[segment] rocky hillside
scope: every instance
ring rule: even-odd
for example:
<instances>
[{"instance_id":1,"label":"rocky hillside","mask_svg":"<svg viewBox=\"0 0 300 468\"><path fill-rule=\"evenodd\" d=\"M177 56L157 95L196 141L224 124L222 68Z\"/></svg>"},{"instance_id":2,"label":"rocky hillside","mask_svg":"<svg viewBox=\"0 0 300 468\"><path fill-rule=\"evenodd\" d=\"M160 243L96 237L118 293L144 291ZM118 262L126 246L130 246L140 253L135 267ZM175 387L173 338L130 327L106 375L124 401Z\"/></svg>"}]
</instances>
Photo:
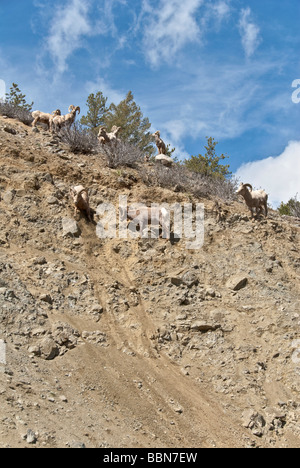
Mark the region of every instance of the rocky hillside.
<instances>
[{"instance_id":1,"label":"rocky hillside","mask_svg":"<svg viewBox=\"0 0 300 468\"><path fill-rule=\"evenodd\" d=\"M104 240L96 237L96 224L91 224L82 216L72 223L74 212L68 195L69 187L80 183L90 188L92 209L105 202L117 205L119 196L125 193L130 201L182 203L191 199L188 195L144 185L137 170L129 169L108 169L101 155L73 155L60 141L41 129L38 133L16 121L0 117L0 224L0 341L6 352L0 363L0 447L207 447L300 447L300 303L300 222L294 219L282 219L273 211L267 220L251 222L243 202L223 203L224 219L218 222L214 208L215 200L201 200L205 205L205 243L201 251L187 250L184 240L178 242L152 239Z\"/></svg>"}]
</instances>

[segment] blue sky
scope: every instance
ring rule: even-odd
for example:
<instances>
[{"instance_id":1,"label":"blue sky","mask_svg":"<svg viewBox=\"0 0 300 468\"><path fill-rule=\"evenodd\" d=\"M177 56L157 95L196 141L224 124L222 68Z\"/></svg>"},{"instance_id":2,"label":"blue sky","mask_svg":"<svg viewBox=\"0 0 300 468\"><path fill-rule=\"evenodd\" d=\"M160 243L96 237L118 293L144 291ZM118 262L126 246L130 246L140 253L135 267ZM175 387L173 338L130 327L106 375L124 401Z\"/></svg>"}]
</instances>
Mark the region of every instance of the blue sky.
<instances>
[{"instance_id":1,"label":"blue sky","mask_svg":"<svg viewBox=\"0 0 300 468\"><path fill-rule=\"evenodd\" d=\"M300 80L299 36L300 5L298 0L166 0L13 0L0 0L0 78L9 87L13 81L18 83L30 102L34 100L36 109L51 111L60 107L64 113L71 104L80 105L84 114L87 96L92 92L102 91L109 101L117 103L132 91L145 116L149 117L153 131L159 129L165 141L176 147L176 154L180 157L202 153L206 136L213 136L219 142L218 151L228 154L232 172L258 188L263 187L269 191L274 205L300 192L300 105L292 95L300 96L292 85L295 80ZM286 188L281 187L284 179Z\"/></svg>"}]
</instances>

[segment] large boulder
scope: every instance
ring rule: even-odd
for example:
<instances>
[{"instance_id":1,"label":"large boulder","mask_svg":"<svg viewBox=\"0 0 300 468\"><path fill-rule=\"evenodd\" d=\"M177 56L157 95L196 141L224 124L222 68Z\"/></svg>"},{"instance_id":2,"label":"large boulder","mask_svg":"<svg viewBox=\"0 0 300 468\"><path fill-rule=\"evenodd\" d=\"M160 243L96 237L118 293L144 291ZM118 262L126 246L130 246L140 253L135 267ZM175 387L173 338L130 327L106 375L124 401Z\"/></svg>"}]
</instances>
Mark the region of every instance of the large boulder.
<instances>
[{"instance_id":1,"label":"large boulder","mask_svg":"<svg viewBox=\"0 0 300 468\"><path fill-rule=\"evenodd\" d=\"M172 166L174 162L172 158L166 155L160 154L155 157L155 161L167 167L172 167Z\"/></svg>"}]
</instances>

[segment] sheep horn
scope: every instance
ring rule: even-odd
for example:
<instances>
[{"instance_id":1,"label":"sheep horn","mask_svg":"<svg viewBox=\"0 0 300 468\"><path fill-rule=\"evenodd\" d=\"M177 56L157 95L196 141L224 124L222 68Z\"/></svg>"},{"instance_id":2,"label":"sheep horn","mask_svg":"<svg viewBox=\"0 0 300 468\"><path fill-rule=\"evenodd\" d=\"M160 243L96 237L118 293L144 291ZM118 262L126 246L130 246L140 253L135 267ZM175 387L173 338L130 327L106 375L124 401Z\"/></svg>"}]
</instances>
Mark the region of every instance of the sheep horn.
<instances>
[{"instance_id":1,"label":"sheep horn","mask_svg":"<svg viewBox=\"0 0 300 468\"><path fill-rule=\"evenodd\" d=\"M78 105L75 109L75 113L77 110L80 115L81 110L79 106Z\"/></svg>"},{"instance_id":2,"label":"sheep horn","mask_svg":"<svg viewBox=\"0 0 300 468\"><path fill-rule=\"evenodd\" d=\"M251 184L244 184L244 187L246 187L250 188L251 192L253 191L253 188Z\"/></svg>"}]
</instances>

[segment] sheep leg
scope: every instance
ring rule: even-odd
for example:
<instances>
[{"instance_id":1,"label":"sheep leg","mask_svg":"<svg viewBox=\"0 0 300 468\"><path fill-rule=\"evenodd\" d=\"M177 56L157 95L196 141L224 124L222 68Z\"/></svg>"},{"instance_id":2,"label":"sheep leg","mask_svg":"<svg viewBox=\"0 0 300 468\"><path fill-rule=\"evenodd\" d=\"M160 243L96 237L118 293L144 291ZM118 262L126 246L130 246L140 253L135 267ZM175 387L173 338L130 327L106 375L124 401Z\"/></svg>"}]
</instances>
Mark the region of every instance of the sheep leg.
<instances>
[{"instance_id":1,"label":"sheep leg","mask_svg":"<svg viewBox=\"0 0 300 468\"><path fill-rule=\"evenodd\" d=\"M143 239L143 233L145 229L148 225L148 223L142 218L139 223L140 227L140 234ZM145 237L148 238L148 231L147 234Z\"/></svg>"},{"instance_id":2,"label":"sheep leg","mask_svg":"<svg viewBox=\"0 0 300 468\"><path fill-rule=\"evenodd\" d=\"M169 234L168 229L165 222L162 222L162 238L168 240L170 239L170 235Z\"/></svg>"},{"instance_id":3,"label":"sheep leg","mask_svg":"<svg viewBox=\"0 0 300 468\"><path fill-rule=\"evenodd\" d=\"M164 239L169 239L169 235L166 222L164 221L163 216L164 215L160 215L160 219L159 221L161 226L162 232L161 236L163 240Z\"/></svg>"},{"instance_id":4,"label":"sheep leg","mask_svg":"<svg viewBox=\"0 0 300 468\"><path fill-rule=\"evenodd\" d=\"M87 211L87 216L89 221L92 222L91 211L89 207L86 211Z\"/></svg>"}]
</instances>

